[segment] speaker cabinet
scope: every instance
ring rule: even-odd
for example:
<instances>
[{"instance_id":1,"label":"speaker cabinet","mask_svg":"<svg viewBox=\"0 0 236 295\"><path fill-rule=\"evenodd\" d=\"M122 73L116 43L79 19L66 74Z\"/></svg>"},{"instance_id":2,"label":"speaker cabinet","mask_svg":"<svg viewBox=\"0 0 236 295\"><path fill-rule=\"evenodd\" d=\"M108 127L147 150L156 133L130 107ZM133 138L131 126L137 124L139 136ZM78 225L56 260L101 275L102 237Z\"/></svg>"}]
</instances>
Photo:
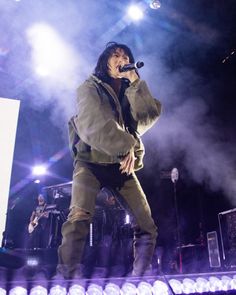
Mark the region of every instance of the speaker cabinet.
<instances>
[{"instance_id":1,"label":"speaker cabinet","mask_svg":"<svg viewBox=\"0 0 236 295\"><path fill-rule=\"evenodd\" d=\"M230 268L235 268L236 266L236 208L227 211L221 212L218 215L220 238L222 250L222 259L225 267Z\"/></svg>"},{"instance_id":2,"label":"speaker cabinet","mask_svg":"<svg viewBox=\"0 0 236 295\"><path fill-rule=\"evenodd\" d=\"M218 240L217 233L216 231L212 231L207 233L207 243L208 247L209 263L211 268L217 268L221 267L220 253L219 250Z\"/></svg>"}]
</instances>

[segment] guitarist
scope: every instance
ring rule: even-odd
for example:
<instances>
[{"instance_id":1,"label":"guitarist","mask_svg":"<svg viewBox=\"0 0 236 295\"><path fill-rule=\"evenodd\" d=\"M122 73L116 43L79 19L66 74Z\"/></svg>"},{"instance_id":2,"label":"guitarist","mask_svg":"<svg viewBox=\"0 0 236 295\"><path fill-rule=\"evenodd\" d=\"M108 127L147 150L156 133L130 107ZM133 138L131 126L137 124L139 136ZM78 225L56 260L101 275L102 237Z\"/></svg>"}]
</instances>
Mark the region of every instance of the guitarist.
<instances>
[{"instance_id":1,"label":"guitarist","mask_svg":"<svg viewBox=\"0 0 236 295\"><path fill-rule=\"evenodd\" d=\"M39 194L37 198L38 204L35 209L32 213L30 219L30 223L28 227L28 231L30 234L30 248L44 248L47 246L47 242L45 238L47 237L47 234L45 234L48 221L49 214L50 213L46 211L46 208L47 204L43 195Z\"/></svg>"}]
</instances>

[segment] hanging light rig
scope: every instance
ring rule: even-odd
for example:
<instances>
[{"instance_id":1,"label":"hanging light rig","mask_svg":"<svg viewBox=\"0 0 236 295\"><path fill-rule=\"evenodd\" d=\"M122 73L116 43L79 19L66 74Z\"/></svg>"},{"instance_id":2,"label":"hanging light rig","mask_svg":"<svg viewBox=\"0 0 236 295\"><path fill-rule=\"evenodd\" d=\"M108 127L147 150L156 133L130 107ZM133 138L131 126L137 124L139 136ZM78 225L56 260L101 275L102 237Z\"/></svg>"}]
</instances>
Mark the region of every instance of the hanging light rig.
<instances>
[{"instance_id":1,"label":"hanging light rig","mask_svg":"<svg viewBox=\"0 0 236 295\"><path fill-rule=\"evenodd\" d=\"M158 0L151 0L149 6L151 7L149 8L155 9L159 9L161 6L161 2Z\"/></svg>"}]
</instances>

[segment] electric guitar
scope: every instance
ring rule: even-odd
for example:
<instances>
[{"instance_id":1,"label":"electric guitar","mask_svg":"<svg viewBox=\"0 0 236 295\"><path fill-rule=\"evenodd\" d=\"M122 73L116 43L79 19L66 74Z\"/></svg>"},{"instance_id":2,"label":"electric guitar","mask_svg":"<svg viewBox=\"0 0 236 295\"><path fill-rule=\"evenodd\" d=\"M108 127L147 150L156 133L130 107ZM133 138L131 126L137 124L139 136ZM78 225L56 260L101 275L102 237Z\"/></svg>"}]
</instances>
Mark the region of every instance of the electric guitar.
<instances>
[{"instance_id":1,"label":"electric guitar","mask_svg":"<svg viewBox=\"0 0 236 295\"><path fill-rule=\"evenodd\" d=\"M41 218L45 213L46 205L48 204L45 204L41 213L33 219L34 220L30 222L28 226L28 231L30 235L38 225L38 223Z\"/></svg>"}]
</instances>

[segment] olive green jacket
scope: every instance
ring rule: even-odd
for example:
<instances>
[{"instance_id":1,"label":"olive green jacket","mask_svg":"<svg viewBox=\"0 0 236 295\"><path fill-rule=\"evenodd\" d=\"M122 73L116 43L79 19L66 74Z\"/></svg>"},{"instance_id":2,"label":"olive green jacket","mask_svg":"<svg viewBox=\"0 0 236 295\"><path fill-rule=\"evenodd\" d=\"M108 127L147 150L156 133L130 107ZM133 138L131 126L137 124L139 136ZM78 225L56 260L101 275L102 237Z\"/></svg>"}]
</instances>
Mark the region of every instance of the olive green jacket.
<instances>
[{"instance_id":1,"label":"olive green jacket","mask_svg":"<svg viewBox=\"0 0 236 295\"><path fill-rule=\"evenodd\" d=\"M108 84L101 81L96 76L92 75L89 79L84 82L78 89L77 96L77 115L72 117L69 123L69 127L70 147L75 161L79 160L89 162L103 164L119 163L124 156L134 147L135 155L137 159L135 163L135 170L140 169L143 165L142 161L144 153L144 147L140 138L157 120L160 115L161 110L161 106L160 102L152 97L144 80L135 80L125 91L125 95L128 101L132 119L135 124L136 129L134 134L130 134L128 130L125 126L121 106L117 96L112 88Z\"/></svg>"}]
</instances>

